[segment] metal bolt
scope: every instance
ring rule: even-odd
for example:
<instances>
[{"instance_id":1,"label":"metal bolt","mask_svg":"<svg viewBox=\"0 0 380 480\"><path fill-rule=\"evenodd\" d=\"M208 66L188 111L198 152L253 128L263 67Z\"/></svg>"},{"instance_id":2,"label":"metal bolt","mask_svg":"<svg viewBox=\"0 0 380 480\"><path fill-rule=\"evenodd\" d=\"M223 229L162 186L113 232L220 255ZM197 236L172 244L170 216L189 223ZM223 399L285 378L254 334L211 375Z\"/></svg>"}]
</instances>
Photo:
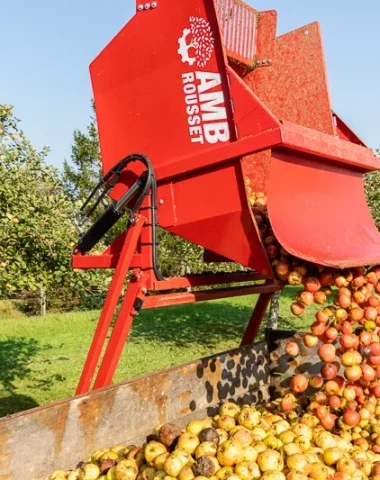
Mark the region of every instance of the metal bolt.
<instances>
[{"instance_id":1,"label":"metal bolt","mask_svg":"<svg viewBox=\"0 0 380 480\"><path fill-rule=\"evenodd\" d=\"M157 6L157 2L152 2L152 3L151 7L154 8L158 7Z\"/></svg>"},{"instance_id":2,"label":"metal bolt","mask_svg":"<svg viewBox=\"0 0 380 480\"><path fill-rule=\"evenodd\" d=\"M141 290L143 294L146 294L147 292L147 288L143 287Z\"/></svg>"},{"instance_id":3,"label":"metal bolt","mask_svg":"<svg viewBox=\"0 0 380 480\"><path fill-rule=\"evenodd\" d=\"M267 62L266 58L265 60L264 58L262 61L262 64L266 64Z\"/></svg>"},{"instance_id":4,"label":"metal bolt","mask_svg":"<svg viewBox=\"0 0 380 480\"><path fill-rule=\"evenodd\" d=\"M142 4L139 4L137 8L138 11L142 11L144 7Z\"/></svg>"},{"instance_id":5,"label":"metal bolt","mask_svg":"<svg viewBox=\"0 0 380 480\"><path fill-rule=\"evenodd\" d=\"M147 10L150 9L150 3L146 3L145 5L145 9Z\"/></svg>"},{"instance_id":6,"label":"metal bolt","mask_svg":"<svg viewBox=\"0 0 380 480\"><path fill-rule=\"evenodd\" d=\"M256 63L256 65L261 65L261 61L259 60L257 60Z\"/></svg>"},{"instance_id":7,"label":"metal bolt","mask_svg":"<svg viewBox=\"0 0 380 480\"><path fill-rule=\"evenodd\" d=\"M162 199L160 199L159 202L160 205L164 204L164 200Z\"/></svg>"},{"instance_id":8,"label":"metal bolt","mask_svg":"<svg viewBox=\"0 0 380 480\"><path fill-rule=\"evenodd\" d=\"M79 251L76 247L74 250L74 254L80 253L79 252Z\"/></svg>"},{"instance_id":9,"label":"metal bolt","mask_svg":"<svg viewBox=\"0 0 380 480\"><path fill-rule=\"evenodd\" d=\"M268 59L268 63L272 63L272 59Z\"/></svg>"}]
</instances>

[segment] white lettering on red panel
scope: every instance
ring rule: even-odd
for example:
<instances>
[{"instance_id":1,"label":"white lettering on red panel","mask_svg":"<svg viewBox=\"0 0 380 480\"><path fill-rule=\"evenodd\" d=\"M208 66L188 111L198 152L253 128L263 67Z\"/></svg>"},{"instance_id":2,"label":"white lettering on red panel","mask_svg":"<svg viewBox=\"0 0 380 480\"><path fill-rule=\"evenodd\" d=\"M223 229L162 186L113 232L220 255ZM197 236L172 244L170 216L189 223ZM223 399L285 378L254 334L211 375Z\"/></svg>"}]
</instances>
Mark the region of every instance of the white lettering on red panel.
<instances>
[{"instance_id":1,"label":"white lettering on red panel","mask_svg":"<svg viewBox=\"0 0 380 480\"><path fill-rule=\"evenodd\" d=\"M230 135L225 104L221 75L214 72L194 71L182 74L183 88L190 139L192 143L205 143L214 144L218 142L226 142L230 139ZM211 58L214 48L214 40L210 25L205 19L197 17L190 17L190 28L184 28L182 36L178 41L179 46L178 51L183 63L187 63L191 66L195 65L202 68L206 66Z\"/></svg>"}]
</instances>

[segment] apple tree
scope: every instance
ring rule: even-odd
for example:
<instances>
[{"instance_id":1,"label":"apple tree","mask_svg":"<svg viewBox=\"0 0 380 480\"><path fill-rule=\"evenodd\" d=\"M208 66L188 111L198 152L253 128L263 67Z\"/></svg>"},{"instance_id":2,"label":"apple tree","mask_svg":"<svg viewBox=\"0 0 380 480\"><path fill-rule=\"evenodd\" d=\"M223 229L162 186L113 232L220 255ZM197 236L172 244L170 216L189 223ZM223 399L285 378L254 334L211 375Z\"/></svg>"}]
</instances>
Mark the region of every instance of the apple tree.
<instances>
[{"instance_id":1,"label":"apple tree","mask_svg":"<svg viewBox=\"0 0 380 480\"><path fill-rule=\"evenodd\" d=\"M88 276L82 272L74 273L70 264L72 246L76 236L72 220L73 204L64 192L58 171L46 163L47 148L37 151L24 134L20 127L20 121L15 117L12 106L0 104L0 282L0 291L3 296L11 296L21 291L27 292L41 288L53 290L60 287L70 290L81 287Z\"/></svg>"},{"instance_id":2,"label":"apple tree","mask_svg":"<svg viewBox=\"0 0 380 480\"><path fill-rule=\"evenodd\" d=\"M367 201L378 230L380 230L380 172L378 171L366 175L365 180L365 186ZM377 149L375 152L380 161L380 149Z\"/></svg>"}]
</instances>

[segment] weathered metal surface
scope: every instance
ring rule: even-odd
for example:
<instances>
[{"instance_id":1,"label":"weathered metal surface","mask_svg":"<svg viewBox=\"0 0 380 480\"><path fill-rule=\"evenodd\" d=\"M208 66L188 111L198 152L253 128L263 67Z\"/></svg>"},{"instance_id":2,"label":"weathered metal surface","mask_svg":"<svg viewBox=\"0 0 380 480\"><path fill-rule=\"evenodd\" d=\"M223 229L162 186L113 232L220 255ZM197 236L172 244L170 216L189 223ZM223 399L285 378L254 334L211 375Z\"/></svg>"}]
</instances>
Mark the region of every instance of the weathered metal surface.
<instances>
[{"instance_id":1,"label":"weathered metal surface","mask_svg":"<svg viewBox=\"0 0 380 480\"><path fill-rule=\"evenodd\" d=\"M335 128L336 134L338 137L349 142L357 144L363 146L365 146L364 142L357 136L355 132L353 132L343 120L334 112L333 113L333 120Z\"/></svg>"},{"instance_id":2,"label":"weathered metal surface","mask_svg":"<svg viewBox=\"0 0 380 480\"><path fill-rule=\"evenodd\" d=\"M304 337L307 333L276 330L272 330L268 329L266 333L268 343L270 371L270 395L272 399L281 397L288 391L291 379L294 375L307 373L309 375L316 374L320 374L320 370L323 364L317 355L317 351L321 343L315 347L311 348L306 347L304 343ZM296 357L291 357L286 354L285 348L287 343L292 341L297 343L300 348L300 354ZM309 396L317 391L309 386L304 395Z\"/></svg>"},{"instance_id":3,"label":"weathered metal surface","mask_svg":"<svg viewBox=\"0 0 380 480\"><path fill-rule=\"evenodd\" d=\"M29 480L33 478L43 478L55 469L74 467L79 461L87 458L96 449L119 443L143 442L155 425L170 421L185 424L195 417L202 418L215 412L219 403L231 399L241 402L255 403L268 398L269 370L266 344L262 343L237 349L127 382L122 383L65 401L27 411L9 418L0 419L0 480Z\"/></svg>"},{"instance_id":4,"label":"weathered metal surface","mask_svg":"<svg viewBox=\"0 0 380 480\"><path fill-rule=\"evenodd\" d=\"M240 0L216 0L215 5L219 20L219 24L221 32L221 37L229 59L244 64L248 67L253 67L256 47L257 16L258 12L248 5Z\"/></svg>"},{"instance_id":5,"label":"weathered metal surface","mask_svg":"<svg viewBox=\"0 0 380 480\"><path fill-rule=\"evenodd\" d=\"M258 68L244 77L245 82L279 119L290 121L329 134L334 134L324 55L319 24L315 22L301 28L285 34L277 38L274 57L271 66L267 68Z\"/></svg>"}]
</instances>

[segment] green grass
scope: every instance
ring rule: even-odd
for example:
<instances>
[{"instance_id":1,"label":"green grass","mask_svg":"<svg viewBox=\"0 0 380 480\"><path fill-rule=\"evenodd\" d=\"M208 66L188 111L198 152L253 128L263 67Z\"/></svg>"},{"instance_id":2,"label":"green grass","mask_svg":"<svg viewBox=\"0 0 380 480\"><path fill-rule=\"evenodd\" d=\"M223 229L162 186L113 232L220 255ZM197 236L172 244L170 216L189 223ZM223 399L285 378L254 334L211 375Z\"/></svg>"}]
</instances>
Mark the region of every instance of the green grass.
<instances>
[{"instance_id":1,"label":"green grass","mask_svg":"<svg viewBox=\"0 0 380 480\"><path fill-rule=\"evenodd\" d=\"M99 311L49 314L44 318L38 317L21 317L10 306L0 310L0 417L40 405L73 396L99 316ZM248 296L191 305L185 305L142 312L136 319L117 370L115 382L128 379L216 353L238 345L257 297ZM290 290L282 293L281 298L279 329L306 329L309 323L307 317L297 318L291 315L289 307L294 293Z\"/></svg>"}]
</instances>

